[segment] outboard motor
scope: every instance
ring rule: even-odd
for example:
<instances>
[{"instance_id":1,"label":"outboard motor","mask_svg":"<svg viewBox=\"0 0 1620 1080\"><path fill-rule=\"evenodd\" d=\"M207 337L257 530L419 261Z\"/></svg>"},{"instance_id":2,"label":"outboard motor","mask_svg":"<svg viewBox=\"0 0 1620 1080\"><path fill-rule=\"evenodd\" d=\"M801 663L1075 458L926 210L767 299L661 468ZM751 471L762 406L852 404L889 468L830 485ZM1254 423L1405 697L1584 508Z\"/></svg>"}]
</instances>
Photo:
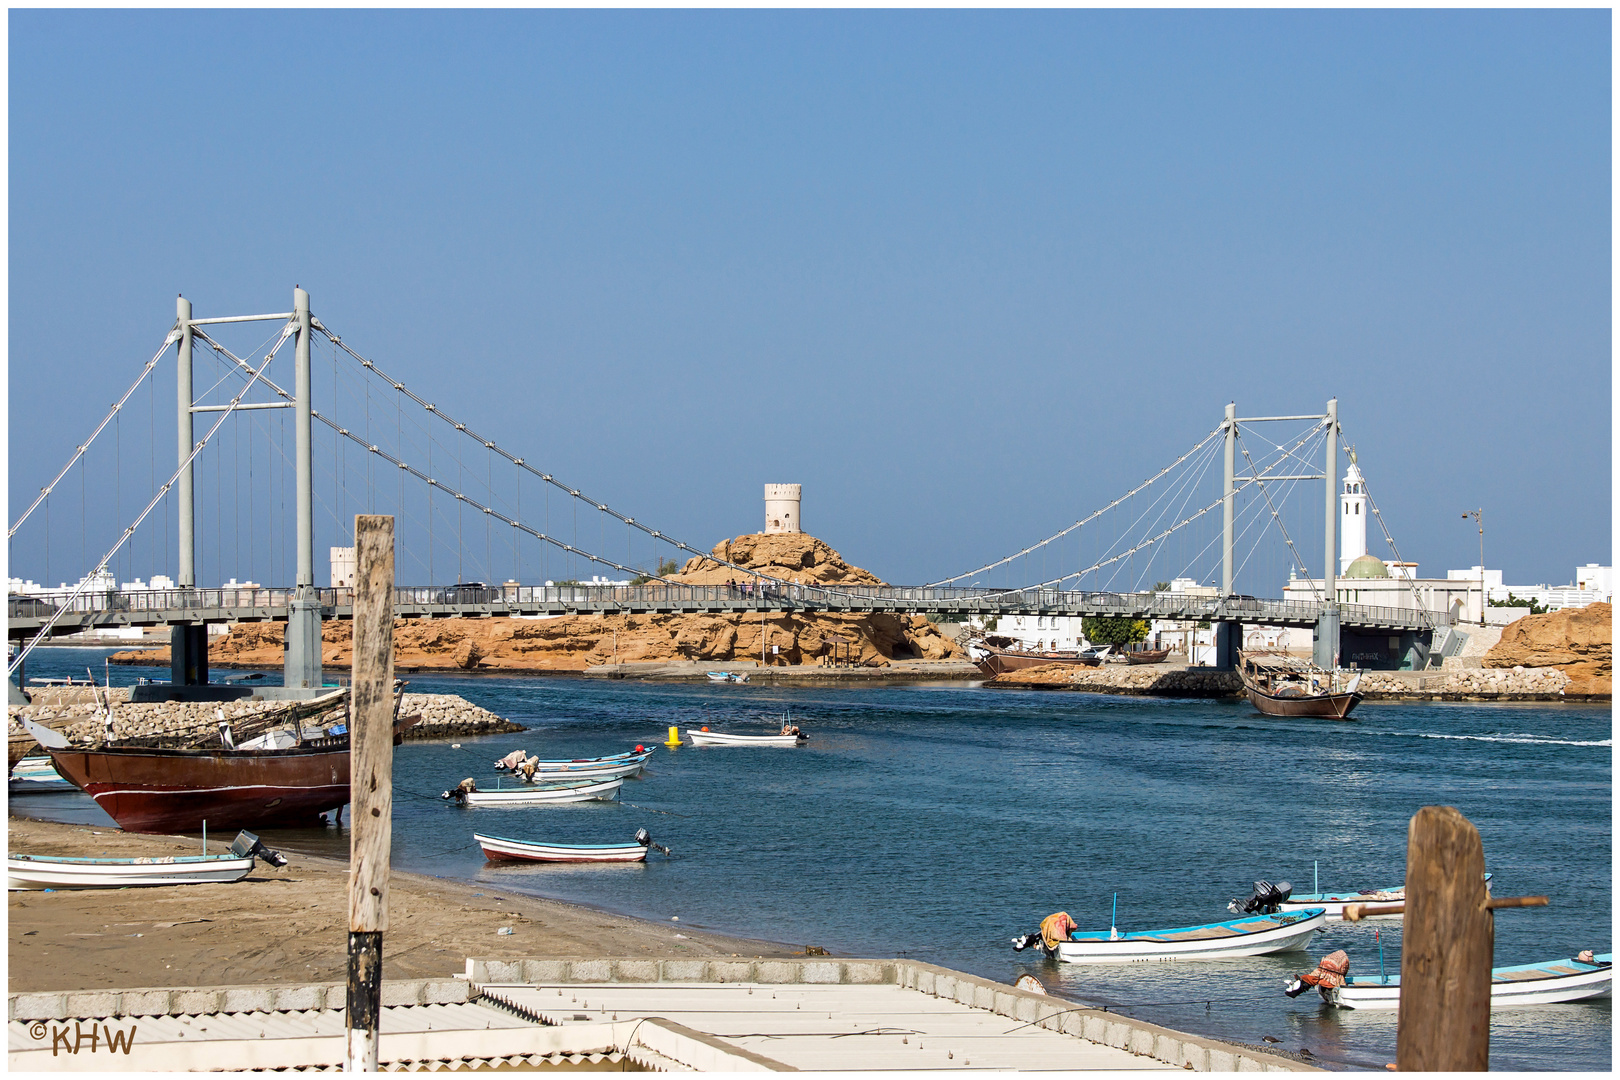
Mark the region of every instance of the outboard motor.
<instances>
[{"instance_id":1,"label":"outboard motor","mask_svg":"<svg viewBox=\"0 0 1620 1080\"><path fill-rule=\"evenodd\" d=\"M441 799L452 800L458 803L465 803L465 798L467 794L478 791L473 778L466 778L455 788L441 793Z\"/></svg>"},{"instance_id":2,"label":"outboard motor","mask_svg":"<svg viewBox=\"0 0 1620 1080\"><path fill-rule=\"evenodd\" d=\"M288 859L278 851L267 848L257 835L244 830L239 832L230 848L230 852L238 857L256 857L275 867L282 867L288 865Z\"/></svg>"},{"instance_id":3,"label":"outboard motor","mask_svg":"<svg viewBox=\"0 0 1620 1080\"><path fill-rule=\"evenodd\" d=\"M1253 894L1246 900L1232 899L1228 905L1229 911L1238 914L1272 914L1280 910L1280 905L1291 896L1292 887L1289 882L1283 881L1274 885L1262 879L1255 882Z\"/></svg>"},{"instance_id":4,"label":"outboard motor","mask_svg":"<svg viewBox=\"0 0 1620 1080\"><path fill-rule=\"evenodd\" d=\"M653 842L648 832L644 827L640 827L637 831L634 838L637 843L644 847L660 851L668 857L671 853L670 848Z\"/></svg>"}]
</instances>

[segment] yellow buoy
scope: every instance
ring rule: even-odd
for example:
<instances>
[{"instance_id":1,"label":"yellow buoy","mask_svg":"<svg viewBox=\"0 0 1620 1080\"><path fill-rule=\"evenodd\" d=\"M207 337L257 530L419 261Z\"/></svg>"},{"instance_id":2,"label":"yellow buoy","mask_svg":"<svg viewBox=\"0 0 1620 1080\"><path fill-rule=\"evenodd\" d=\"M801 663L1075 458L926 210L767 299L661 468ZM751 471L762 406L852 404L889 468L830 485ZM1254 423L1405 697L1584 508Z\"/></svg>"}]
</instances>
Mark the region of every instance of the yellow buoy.
<instances>
[{"instance_id":1,"label":"yellow buoy","mask_svg":"<svg viewBox=\"0 0 1620 1080\"><path fill-rule=\"evenodd\" d=\"M676 747L682 744L679 735L678 727L671 725L668 730L668 738L665 745L672 747Z\"/></svg>"}]
</instances>

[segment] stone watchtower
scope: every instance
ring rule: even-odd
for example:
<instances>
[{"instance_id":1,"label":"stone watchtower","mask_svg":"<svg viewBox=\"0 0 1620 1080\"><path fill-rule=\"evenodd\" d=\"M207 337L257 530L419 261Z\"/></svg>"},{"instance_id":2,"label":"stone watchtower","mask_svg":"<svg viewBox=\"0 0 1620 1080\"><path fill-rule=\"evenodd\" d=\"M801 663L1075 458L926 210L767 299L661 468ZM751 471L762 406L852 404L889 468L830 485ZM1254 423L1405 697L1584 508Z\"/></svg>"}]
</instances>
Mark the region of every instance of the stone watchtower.
<instances>
[{"instance_id":1,"label":"stone watchtower","mask_svg":"<svg viewBox=\"0 0 1620 1080\"><path fill-rule=\"evenodd\" d=\"M765 534L802 533L800 513L801 484L765 484L764 488L765 510Z\"/></svg>"}]
</instances>

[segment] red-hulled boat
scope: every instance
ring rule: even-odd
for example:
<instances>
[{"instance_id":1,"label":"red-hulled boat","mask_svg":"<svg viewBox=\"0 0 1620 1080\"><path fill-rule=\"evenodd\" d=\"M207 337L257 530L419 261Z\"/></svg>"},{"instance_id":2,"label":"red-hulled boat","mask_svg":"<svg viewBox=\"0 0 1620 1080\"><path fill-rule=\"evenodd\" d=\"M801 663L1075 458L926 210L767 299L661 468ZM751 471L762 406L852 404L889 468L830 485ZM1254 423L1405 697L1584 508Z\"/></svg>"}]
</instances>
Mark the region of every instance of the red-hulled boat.
<instances>
[{"instance_id":1,"label":"red-hulled boat","mask_svg":"<svg viewBox=\"0 0 1620 1080\"><path fill-rule=\"evenodd\" d=\"M206 819L210 827L222 830L249 827L311 825L319 813L340 808L349 801L349 738L342 736L279 750L175 749L108 746L91 749L49 749L57 772L87 793L127 832L196 831Z\"/></svg>"},{"instance_id":2,"label":"red-hulled boat","mask_svg":"<svg viewBox=\"0 0 1620 1080\"><path fill-rule=\"evenodd\" d=\"M197 831L205 820L214 829L312 825L324 811L337 810L349 801L350 747L346 726L342 733L313 738L296 737L297 743L279 748L173 747L109 744L86 748L46 747L59 774L89 794L126 832ZM415 715L394 720L394 741L400 743L403 729L421 718ZM295 724L304 710L294 710Z\"/></svg>"}]
</instances>

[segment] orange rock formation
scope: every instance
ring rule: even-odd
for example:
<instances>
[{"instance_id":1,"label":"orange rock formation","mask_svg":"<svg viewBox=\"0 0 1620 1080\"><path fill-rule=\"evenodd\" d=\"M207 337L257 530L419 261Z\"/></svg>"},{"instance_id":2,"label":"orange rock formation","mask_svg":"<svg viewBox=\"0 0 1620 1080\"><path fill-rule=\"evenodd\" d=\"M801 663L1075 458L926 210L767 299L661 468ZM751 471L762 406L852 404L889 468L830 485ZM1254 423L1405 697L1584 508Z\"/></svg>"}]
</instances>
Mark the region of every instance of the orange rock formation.
<instances>
[{"instance_id":1,"label":"orange rock formation","mask_svg":"<svg viewBox=\"0 0 1620 1080\"><path fill-rule=\"evenodd\" d=\"M402 669L493 671L577 671L607 663L690 660L707 662L761 660L772 666L816 663L837 648L866 666L885 667L894 659L963 659L962 649L922 616L817 614L809 615L577 615L538 619L506 618L395 621L395 664ZM772 577L824 585L880 585L874 574L848 564L824 542L804 534L747 535L716 545L711 554ZM228 636L210 645L210 664L278 668L283 662L284 625L277 623L235 625ZM721 584L742 578L738 571L696 556L671 581L687 584ZM343 621L323 625L323 663L336 668L350 664L351 625ZM114 662L167 663L162 650L118 654Z\"/></svg>"},{"instance_id":2,"label":"orange rock formation","mask_svg":"<svg viewBox=\"0 0 1620 1080\"><path fill-rule=\"evenodd\" d=\"M1606 603L1595 603L1584 607L1563 609L1540 615L1527 615L1504 628L1499 642L1487 653L1482 662L1484 667L1507 668L1517 667L1558 668L1572 680L1565 688L1565 694L1611 695L1612 691L1612 606Z\"/></svg>"}]
</instances>

